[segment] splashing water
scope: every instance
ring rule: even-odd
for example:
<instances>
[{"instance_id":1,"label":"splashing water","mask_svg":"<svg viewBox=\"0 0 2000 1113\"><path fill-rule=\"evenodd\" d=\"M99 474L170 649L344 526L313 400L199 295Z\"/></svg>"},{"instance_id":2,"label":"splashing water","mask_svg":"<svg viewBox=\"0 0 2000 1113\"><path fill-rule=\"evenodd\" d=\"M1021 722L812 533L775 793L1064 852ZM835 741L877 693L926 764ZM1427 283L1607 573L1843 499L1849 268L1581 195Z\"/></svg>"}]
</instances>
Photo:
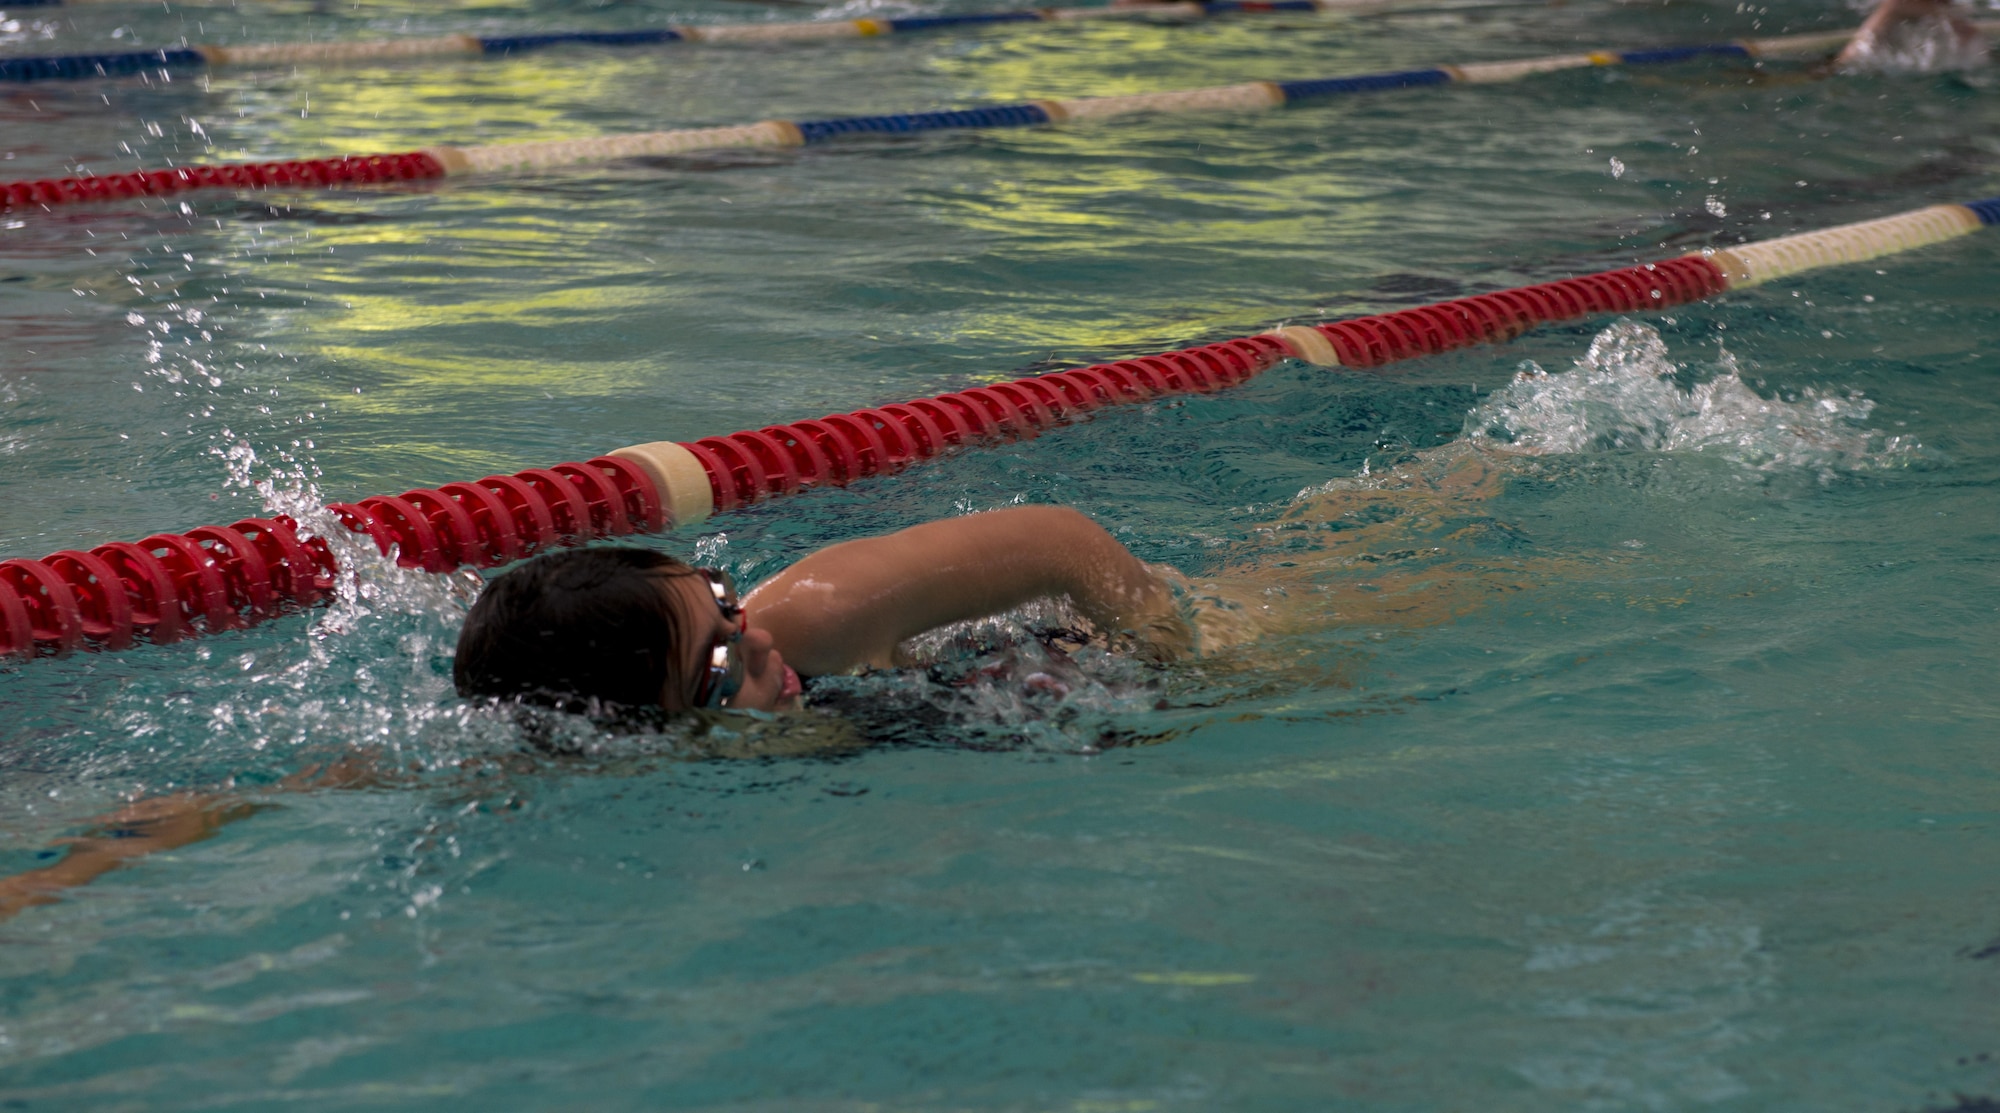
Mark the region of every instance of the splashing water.
<instances>
[{"instance_id":1,"label":"splashing water","mask_svg":"<svg viewBox=\"0 0 2000 1113\"><path fill-rule=\"evenodd\" d=\"M1571 372L1553 374L1529 361L1515 380L1470 412L1463 431L1466 441L1504 453L1535 455L1628 451L1712 454L1762 473L1812 469L1826 482L1838 471L1896 466L1919 458L1922 448L1911 438L1886 436L1863 425L1876 404L1855 392L1837 396L1806 388L1793 400L1764 398L1743 383L1734 356L1723 352L1716 377L1684 391L1675 381L1676 367L1656 329L1622 320L1601 332Z\"/></svg>"},{"instance_id":2,"label":"splashing water","mask_svg":"<svg viewBox=\"0 0 2000 1113\"><path fill-rule=\"evenodd\" d=\"M273 411L280 391L222 353L221 324L169 284L151 317L134 310L125 320L145 335L142 384L162 389L164 406L185 410L190 432L226 413L230 422L209 427L207 453L221 464L221 491L253 495L262 515L292 518L301 540L318 539L330 548L337 570L328 602L312 610L303 637L229 656L226 668L211 645L190 649L202 666L187 673L175 697L132 708L122 725L134 739L176 738L182 746L132 749L118 766L143 779L210 767L220 780L254 768L269 776L289 764L288 755L311 761L354 746L449 766L456 754L509 748L512 733L455 700L448 668L453 641L480 578L470 570L443 576L401 567L366 536L347 529L325 504L310 430L321 415L311 410L288 417Z\"/></svg>"},{"instance_id":3,"label":"splashing water","mask_svg":"<svg viewBox=\"0 0 2000 1113\"><path fill-rule=\"evenodd\" d=\"M369 539L348 529L326 506L317 482L321 472L309 455L314 446L309 437L292 440L290 449L276 449L277 462L259 475L260 455L251 444L225 427L209 451L225 464L225 486L255 491L266 514L284 515L296 522L301 540L320 538L331 548L338 568L332 604L319 613L312 636L316 645L329 637L353 632L361 621L377 611L424 615L455 627L482 581L469 569L441 576L401 567L391 555L384 556Z\"/></svg>"},{"instance_id":4,"label":"splashing water","mask_svg":"<svg viewBox=\"0 0 2000 1113\"><path fill-rule=\"evenodd\" d=\"M440 578L404 569L346 528L326 508L317 482L322 473L313 459L314 442L303 433L268 450L276 463L265 469L263 456L249 440L226 425L211 433L208 453L221 461L224 472L222 487L256 494L266 515L285 515L296 521L301 540L319 537L331 548L339 568L332 605L318 612L311 641L313 667L324 668L330 661L322 643L329 636L353 631L361 619L382 609L433 616L455 625L472 585L459 578ZM158 292L163 301L150 318L137 310L126 313L126 323L143 331L146 344L142 373L171 394L169 406L186 405L191 423L216 418L220 407L237 408L241 417L255 422L268 419L280 427L308 425L319 416L311 412L289 419L278 417L267 399L277 397L276 389L258 388L252 414L226 394L219 324L171 282Z\"/></svg>"},{"instance_id":5,"label":"splashing water","mask_svg":"<svg viewBox=\"0 0 2000 1113\"><path fill-rule=\"evenodd\" d=\"M1162 676L1136 660L1085 643L1077 617L1062 603L1044 601L986 618L953 624L922 634L898 647L906 668L815 680L809 695L809 706L843 715L873 741L955 746L974 749L1088 753L1136 741L1121 717L1154 707L1161 697Z\"/></svg>"}]
</instances>

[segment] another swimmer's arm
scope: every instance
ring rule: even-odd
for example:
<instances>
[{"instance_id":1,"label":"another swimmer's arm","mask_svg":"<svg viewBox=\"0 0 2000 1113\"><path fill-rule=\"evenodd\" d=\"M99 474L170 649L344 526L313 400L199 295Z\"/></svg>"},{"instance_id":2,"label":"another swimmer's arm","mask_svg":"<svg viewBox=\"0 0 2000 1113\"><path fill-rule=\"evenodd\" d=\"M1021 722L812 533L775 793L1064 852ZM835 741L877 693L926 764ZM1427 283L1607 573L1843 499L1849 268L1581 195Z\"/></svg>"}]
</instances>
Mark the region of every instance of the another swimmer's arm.
<instances>
[{"instance_id":1,"label":"another swimmer's arm","mask_svg":"<svg viewBox=\"0 0 2000 1113\"><path fill-rule=\"evenodd\" d=\"M1191 638L1167 587L1110 535L1084 515L1066 508L1036 505L936 521L888 535L839 544L814 553L751 592L745 604L753 623L771 632L785 660L804 675L838 673L858 665L888 666L896 646L907 638L945 624L995 614L1037 599L1067 596L1094 626L1109 633L1131 632L1149 654L1168 658L1186 650Z\"/></svg>"}]
</instances>

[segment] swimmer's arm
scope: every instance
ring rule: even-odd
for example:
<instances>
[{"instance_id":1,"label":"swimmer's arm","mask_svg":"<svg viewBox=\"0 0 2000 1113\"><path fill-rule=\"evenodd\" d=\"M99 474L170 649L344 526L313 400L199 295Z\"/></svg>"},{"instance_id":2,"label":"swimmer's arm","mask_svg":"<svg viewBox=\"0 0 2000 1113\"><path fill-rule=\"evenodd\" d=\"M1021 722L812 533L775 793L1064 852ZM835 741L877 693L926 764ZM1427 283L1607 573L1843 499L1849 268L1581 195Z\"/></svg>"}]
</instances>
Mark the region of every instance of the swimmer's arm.
<instances>
[{"instance_id":1,"label":"swimmer's arm","mask_svg":"<svg viewBox=\"0 0 2000 1113\"><path fill-rule=\"evenodd\" d=\"M89 834L66 841L63 857L51 865L0 879L0 919L7 918L27 908L56 902L63 891L83 885L131 860L159 851L175 849L210 838L229 822L255 812L257 806L237 798L207 794L184 793L138 801L95 821Z\"/></svg>"},{"instance_id":2,"label":"swimmer's arm","mask_svg":"<svg viewBox=\"0 0 2000 1113\"><path fill-rule=\"evenodd\" d=\"M1085 516L1067 508L1036 505L936 521L888 535L839 544L814 553L752 591L745 604L752 623L769 631L786 662L807 676L840 673L858 665L889 666L896 646L907 638L942 625L995 614L1035 600L1067 596L1092 625L1110 634L1130 632L1150 656L1170 657L1186 651L1191 639L1167 586L1109 534Z\"/></svg>"},{"instance_id":3,"label":"swimmer's arm","mask_svg":"<svg viewBox=\"0 0 2000 1113\"><path fill-rule=\"evenodd\" d=\"M100 876L153 853L177 849L209 839L227 825L269 807L228 792L182 792L137 800L91 821L86 834L57 843L64 848L62 857L51 865L0 878L0 921L33 907L56 903L65 891L88 884ZM345 759L326 765L312 766L274 786L277 791L302 791L320 788L364 787L382 782L379 774L355 759Z\"/></svg>"}]
</instances>

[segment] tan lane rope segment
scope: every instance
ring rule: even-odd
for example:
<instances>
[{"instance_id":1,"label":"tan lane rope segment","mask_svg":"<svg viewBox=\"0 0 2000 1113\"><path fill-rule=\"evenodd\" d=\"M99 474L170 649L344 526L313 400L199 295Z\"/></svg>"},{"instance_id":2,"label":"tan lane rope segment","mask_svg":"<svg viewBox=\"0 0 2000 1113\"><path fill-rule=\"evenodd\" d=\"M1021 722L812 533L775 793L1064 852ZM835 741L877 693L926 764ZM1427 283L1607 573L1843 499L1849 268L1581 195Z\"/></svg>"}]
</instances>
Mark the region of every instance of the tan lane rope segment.
<instances>
[{"instance_id":1,"label":"tan lane rope segment","mask_svg":"<svg viewBox=\"0 0 2000 1113\"><path fill-rule=\"evenodd\" d=\"M379 59L420 57L447 54L481 54L485 48L479 39L470 35L459 34L433 38L339 42L248 45L230 47L202 46L195 48L213 65L240 64L336 63Z\"/></svg>"},{"instance_id":2,"label":"tan lane rope segment","mask_svg":"<svg viewBox=\"0 0 2000 1113\"><path fill-rule=\"evenodd\" d=\"M667 512L669 529L706 520L714 513L713 491L706 473L698 459L686 448L676 442L662 441L630 446L615 450L607 455L627 460L641 467L653 481Z\"/></svg>"},{"instance_id":3,"label":"tan lane rope segment","mask_svg":"<svg viewBox=\"0 0 2000 1113\"><path fill-rule=\"evenodd\" d=\"M514 144L504 144L478 147L431 149L431 153L453 174L542 168L716 149L802 146L803 140L796 126L784 121L765 121L756 124Z\"/></svg>"},{"instance_id":4,"label":"tan lane rope segment","mask_svg":"<svg viewBox=\"0 0 2000 1113\"><path fill-rule=\"evenodd\" d=\"M707 43L804 41L859 37L865 33L853 20L812 23L735 24L704 26L676 26L674 30L689 40Z\"/></svg>"},{"instance_id":5,"label":"tan lane rope segment","mask_svg":"<svg viewBox=\"0 0 2000 1113\"><path fill-rule=\"evenodd\" d=\"M1232 110L1253 110L1278 106L1284 103L1284 93L1276 84L1269 82L1253 82L1237 85L1176 91L1057 101L1063 119L1074 121L1104 119L1145 112L1178 112Z\"/></svg>"},{"instance_id":6,"label":"tan lane rope segment","mask_svg":"<svg viewBox=\"0 0 2000 1113\"><path fill-rule=\"evenodd\" d=\"M1591 54L1575 54L1510 61L1479 63L1463 63L1447 67L1456 81L1471 83L1491 83L1511 81L1528 76L1574 68L1585 68L1597 64Z\"/></svg>"},{"instance_id":7,"label":"tan lane rope segment","mask_svg":"<svg viewBox=\"0 0 2000 1113\"><path fill-rule=\"evenodd\" d=\"M1327 367L1340 367L1339 358L1330 340L1322 332L1308 326L1292 325L1271 330L1265 334L1278 338L1300 359L1318 366Z\"/></svg>"},{"instance_id":8,"label":"tan lane rope segment","mask_svg":"<svg viewBox=\"0 0 2000 1113\"><path fill-rule=\"evenodd\" d=\"M1801 53L1819 51L1844 44L1855 32L1851 29L1838 31L1806 33L1797 35L1750 40L1742 40L1742 45L1754 56Z\"/></svg>"},{"instance_id":9,"label":"tan lane rope segment","mask_svg":"<svg viewBox=\"0 0 2000 1113\"><path fill-rule=\"evenodd\" d=\"M1746 288L1821 267L1855 263L1956 238L1981 227L1979 217L1964 205L1945 204L1887 217L1704 253L1726 275L1732 289Z\"/></svg>"}]
</instances>

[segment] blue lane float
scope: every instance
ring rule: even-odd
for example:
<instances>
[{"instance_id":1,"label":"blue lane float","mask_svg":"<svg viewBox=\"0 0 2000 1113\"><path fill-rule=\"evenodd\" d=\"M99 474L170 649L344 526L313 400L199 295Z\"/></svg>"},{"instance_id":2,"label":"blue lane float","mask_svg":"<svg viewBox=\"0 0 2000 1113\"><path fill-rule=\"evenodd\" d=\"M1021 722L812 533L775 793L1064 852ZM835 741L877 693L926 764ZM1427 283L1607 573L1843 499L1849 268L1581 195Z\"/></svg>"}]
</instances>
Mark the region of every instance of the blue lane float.
<instances>
[{"instance_id":1,"label":"blue lane float","mask_svg":"<svg viewBox=\"0 0 2000 1113\"><path fill-rule=\"evenodd\" d=\"M483 53L489 55L510 55L564 45L627 46L683 41L682 35L674 29L650 29L620 32L569 32L500 37L483 37L479 39Z\"/></svg>"},{"instance_id":2,"label":"blue lane float","mask_svg":"<svg viewBox=\"0 0 2000 1113\"><path fill-rule=\"evenodd\" d=\"M160 70L185 70L205 67L208 59L197 49L186 48L128 52L0 58L0 82L28 82L116 77Z\"/></svg>"},{"instance_id":3,"label":"blue lane float","mask_svg":"<svg viewBox=\"0 0 2000 1113\"><path fill-rule=\"evenodd\" d=\"M1619 59L1626 64L1652 64L1682 62L1705 56L1716 56L1746 58L1752 57L1752 52L1740 43L1731 42L1648 50L1622 52Z\"/></svg>"},{"instance_id":4,"label":"blue lane float","mask_svg":"<svg viewBox=\"0 0 2000 1113\"><path fill-rule=\"evenodd\" d=\"M820 143L843 135L866 134L903 134L939 130L996 128L1034 126L1052 122L1049 112L1039 103L1018 104L961 110L808 120L793 122L805 144Z\"/></svg>"},{"instance_id":5,"label":"blue lane float","mask_svg":"<svg viewBox=\"0 0 2000 1113\"><path fill-rule=\"evenodd\" d=\"M1318 98L1346 94L1381 91L1451 83L1454 79L1449 71L1438 67L1349 77L1338 77L1274 83L1283 94L1286 104Z\"/></svg>"}]
</instances>

